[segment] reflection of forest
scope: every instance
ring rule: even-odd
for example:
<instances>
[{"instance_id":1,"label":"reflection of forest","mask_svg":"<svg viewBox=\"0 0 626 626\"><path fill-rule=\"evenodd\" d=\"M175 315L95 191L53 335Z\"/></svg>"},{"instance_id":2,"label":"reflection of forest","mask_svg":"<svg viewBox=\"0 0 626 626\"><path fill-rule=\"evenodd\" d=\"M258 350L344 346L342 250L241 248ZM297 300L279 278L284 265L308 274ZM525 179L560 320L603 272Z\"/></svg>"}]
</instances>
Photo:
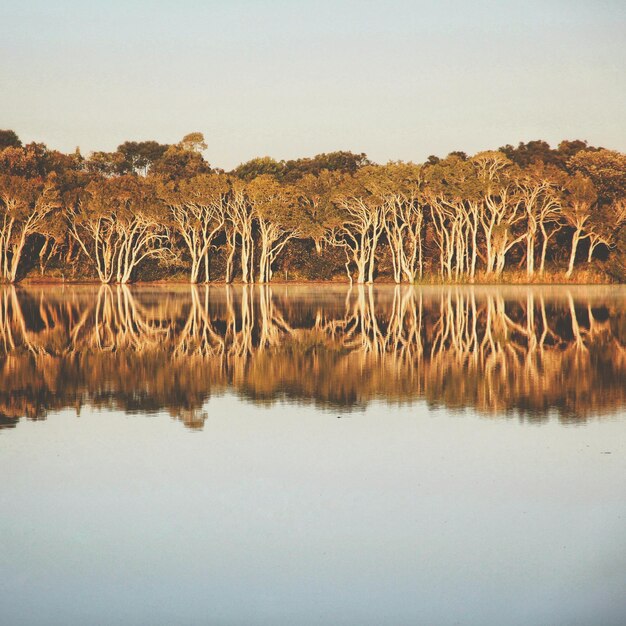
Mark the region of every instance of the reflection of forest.
<instances>
[{"instance_id":1,"label":"reflection of forest","mask_svg":"<svg viewBox=\"0 0 626 626\"><path fill-rule=\"evenodd\" d=\"M204 425L203 405L208 396L231 389L253 402L269 402L281 398L347 408L364 405L375 398L398 403L424 397L430 404L455 408L470 407L490 415L514 410L532 419L544 419L553 408L563 420L577 420L622 409L626 404L626 301L622 293L567 290L518 289L511 291L466 288L356 287L349 290L276 289L269 287L187 287L175 289L112 287L106 286L63 289L3 287L0 293L0 428L15 425L20 418L43 419L49 410L80 406L112 407L131 412L151 412L164 409L193 429Z\"/></svg>"}]
</instances>

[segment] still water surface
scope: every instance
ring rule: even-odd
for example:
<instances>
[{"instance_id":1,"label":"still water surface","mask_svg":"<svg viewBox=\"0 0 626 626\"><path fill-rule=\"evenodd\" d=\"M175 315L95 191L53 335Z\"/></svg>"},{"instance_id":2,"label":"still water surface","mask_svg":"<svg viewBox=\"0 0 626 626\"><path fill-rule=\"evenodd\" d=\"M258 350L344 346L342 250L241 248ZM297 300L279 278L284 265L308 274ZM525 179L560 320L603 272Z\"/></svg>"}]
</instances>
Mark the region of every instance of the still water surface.
<instances>
[{"instance_id":1,"label":"still water surface","mask_svg":"<svg viewBox=\"0 0 626 626\"><path fill-rule=\"evenodd\" d=\"M626 293L625 288L463 288L217 287L84 287L0 289L0 624L624 624L626 609Z\"/></svg>"}]
</instances>

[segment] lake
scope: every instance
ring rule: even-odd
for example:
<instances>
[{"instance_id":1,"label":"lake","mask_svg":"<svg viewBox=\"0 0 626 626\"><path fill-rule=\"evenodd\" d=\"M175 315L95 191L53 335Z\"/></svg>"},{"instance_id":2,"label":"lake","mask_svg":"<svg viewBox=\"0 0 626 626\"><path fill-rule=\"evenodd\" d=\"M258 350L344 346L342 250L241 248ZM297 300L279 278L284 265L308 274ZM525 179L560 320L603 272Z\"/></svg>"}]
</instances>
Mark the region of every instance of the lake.
<instances>
[{"instance_id":1,"label":"lake","mask_svg":"<svg viewBox=\"0 0 626 626\"><path fill-rule=\"evenodd\" d=\"M473 287L317 286L0 286L0 624L226 624L623 625L626 617L626 288L619 286L577 287Z\"/></svg>"}]
</instances>

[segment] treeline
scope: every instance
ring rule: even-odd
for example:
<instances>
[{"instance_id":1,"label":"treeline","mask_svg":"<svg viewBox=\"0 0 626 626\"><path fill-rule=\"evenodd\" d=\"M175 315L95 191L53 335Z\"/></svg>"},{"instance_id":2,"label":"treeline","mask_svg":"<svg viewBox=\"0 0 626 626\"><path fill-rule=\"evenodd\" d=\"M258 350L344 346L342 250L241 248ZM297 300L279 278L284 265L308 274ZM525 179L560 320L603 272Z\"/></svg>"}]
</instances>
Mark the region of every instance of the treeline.
<instances>
[{"instance_id":1,"label":"treeline","mask_svg":"<svg viewBox=\"0 0 626 626\"><path fill-rule=\"evenodd\" d=\"M104 283L187 277L192 282L217 280L268 283L278 271L284 278L330 280L343 276L360 283L383 279L399 282L502 280L514 272L530 280L549 274L570 278L579 267L590 269L602 280L626 281L626 154L565 140L555 149L540 140L471 155L456 151L443 158L431 156L424 164L397 162L377 166L363 154L338 152L289 161L258 158L227 172L211 167L201 154L207 148L201 133L192 133L173 146L151 141L122 143L115 152L62 154L39 143L23 144L13 131L0 131L0 281L15 282L32 273L69 279L97 278Z\"/></svg>"}]
</instances>

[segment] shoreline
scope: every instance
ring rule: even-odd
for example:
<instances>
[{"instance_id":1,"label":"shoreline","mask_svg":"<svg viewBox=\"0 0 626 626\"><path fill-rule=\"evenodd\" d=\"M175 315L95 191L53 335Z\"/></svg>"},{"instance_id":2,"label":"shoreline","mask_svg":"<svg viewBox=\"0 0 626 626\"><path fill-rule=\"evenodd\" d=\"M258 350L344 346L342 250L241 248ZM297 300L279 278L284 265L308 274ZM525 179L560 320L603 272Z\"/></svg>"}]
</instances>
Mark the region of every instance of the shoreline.
<instances>
[{"instance_id":1,"label":"shoreline","mask_svg":"<svg viewBox=\"0 0 626 626\"><path fill-rule=\"evenodd\" d=\"M295 280L275 280L265 283L254 282L250 283L245 283L239 280L230 282L220 281L201 282L193 283L188 281L171 279L150 281L133 281L126 283L103 283L96 279L64 280L52 277L44 279L35 279L29 278L13 283L0 282L0 286L38 286L57 286L61 285L76 286L124 285L129 286L167 286L171 285L180 286L269 286L303 286L316 285L349 287L364 286L406 286L422 287L499 286L507 287L514 286L542 287L555 286L613 286L618 287L626 284L612 281L587 281L583 280L559 281L487 281L483 280L469 281L434 281L409 283L405 282L397 283L392 280L379 279L371 283L361 283L344 281L299 279Z\"/></svg>"}]
</instances>

